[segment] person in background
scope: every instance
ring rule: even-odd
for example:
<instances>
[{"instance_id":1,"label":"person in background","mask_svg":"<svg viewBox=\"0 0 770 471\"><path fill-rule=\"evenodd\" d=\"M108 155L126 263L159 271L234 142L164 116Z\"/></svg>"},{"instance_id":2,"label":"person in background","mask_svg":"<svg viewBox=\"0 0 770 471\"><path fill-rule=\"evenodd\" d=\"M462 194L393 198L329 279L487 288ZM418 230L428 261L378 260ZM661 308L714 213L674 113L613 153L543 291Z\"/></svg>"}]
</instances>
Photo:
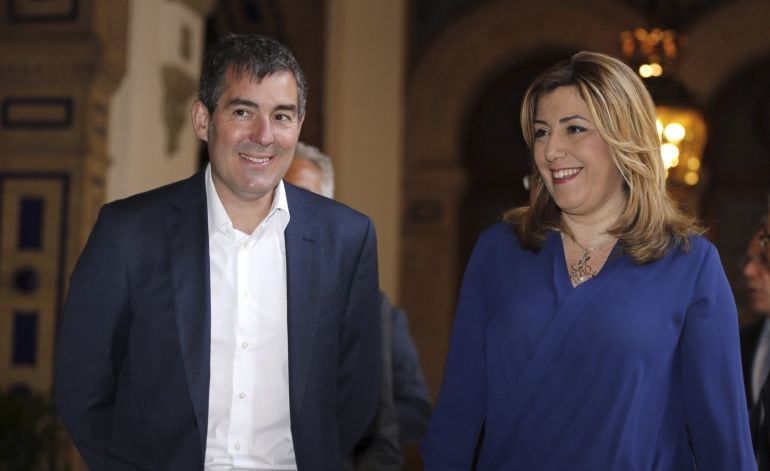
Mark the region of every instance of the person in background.
<instances>
[{"instance_id":1,"label":"person in background","mask_svg":"<svg viewBox=\"0 0 770 471\"><path fill-rule=\"evenodd\" d=\"M770 408L770 383L767 378L770 371L770 307L770 238L768 234L768 224L770 220L770 207L767 220L764 218L750 240L742 266L742 271L748 292L751 310L761 316L758 320L741 328L741 345L746 396L750 412L752 437L759 470L761 471L770 470L770 435L768 435L768 419L767 412Z\"/></svg>"},{"instance_id":2,"label":"person in background","mask_svg":"<svg viewBox=\"0 0 770 471\"><path fill-rule=\"evenodd\" d=\"M524 97L520 115L522 130L537 171L532 205L513 209L480 236L464 274L442 386L422 449L426 471L470 470L481 429L485 430L476 470L652 470L747 471L755 469L742 381L736 306L717 252L692 217L679 211L667 192L653 101L641 79L623 62L603 54L581 51L536 77Z\"/></svg>"},{"instance_id":3,"label":"person in background","mask_svg":"<svg viewBox=\"0 0 770 471\"><path fill-rule=\"evenodd\" d=\"M254 34L228 34L209 49L202 70L199 98L191 105L192 124L197 137L207 142L210 164L191 178L104 206L73 273L58 336L55 373L55 395L57 410L90 470L277 470L338 471L373 419L379 398L380 366L379 297L375 230L367 217L343 205L282 183L282 179L291 162L305 114L307 96L303 72L288 48L274 40Z\"/></svg>"},{"instance_id":4,"label":"person in background","mask_svg":"<svg viewBox=\"0 0 770 471\"><path fill-rule=\"evenodd\" d=\"M426 431L432 408L432 404L420 365L418 353L408 329L408 318L402 309L391 304L386 294L381 291L381 313L383 317L383 332L392 332L390 342L392 346L386 360L392 367L392 389L391 394L396 407L398 423L398 441L401 446L420 441ZM334 172L331 159L315 147L299 142L296 148L295 157L286 175L286 181L329 198L334 198Z\"/></svg>"},{"instance_id":5,"label":"person in background","mask_svg":"<svg viewBox=\"0 0 770 471\"><path fill-rule=\"evenodd\" d=\"M392 354L393 380L393 393L398 416L399 442L403 446L420 442L426 433L433 406L420 364L418 352L409 331L408 318L404 310L394 305L390 311L392 324Z\"/></svg>"}]
</instances>

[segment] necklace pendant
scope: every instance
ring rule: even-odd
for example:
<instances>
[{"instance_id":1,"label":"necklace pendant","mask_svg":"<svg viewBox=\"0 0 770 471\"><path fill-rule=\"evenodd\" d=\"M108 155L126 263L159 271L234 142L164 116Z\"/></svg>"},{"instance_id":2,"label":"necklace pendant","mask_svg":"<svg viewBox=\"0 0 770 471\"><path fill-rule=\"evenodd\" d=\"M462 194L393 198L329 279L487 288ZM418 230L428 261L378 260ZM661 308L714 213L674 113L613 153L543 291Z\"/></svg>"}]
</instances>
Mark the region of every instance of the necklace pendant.
<instances>
[{"instance_id":1,"label":"necklace pendant","mask_svg":"<svg viewBox=\"0 0 770 471\"><path fill-rule=\"evenodd\" d=\"M608 235L604 240L591 247L587 248L583 246L569 235L570 240L581 249L583 250L583 254L572 265L568 265L568 275L574 287L596 276L597 272L589 263L591 259L591 253L612 239L612 237ZM566 237L563 233L561 237L565 238Z\"/></svg>"},{"instance_id":2,"label":"necklace pendant","mask_svg":"<svg viewBox=\"0 0 770 471\"><path fill-rule=\"evenodd\" d=\"M589 251L586 251L580 259L576 263L569 267L568 274L572 283L576 286L588 280L596 275L595 270L587 263L590 259Z\"/></svg>"}]
</instances>

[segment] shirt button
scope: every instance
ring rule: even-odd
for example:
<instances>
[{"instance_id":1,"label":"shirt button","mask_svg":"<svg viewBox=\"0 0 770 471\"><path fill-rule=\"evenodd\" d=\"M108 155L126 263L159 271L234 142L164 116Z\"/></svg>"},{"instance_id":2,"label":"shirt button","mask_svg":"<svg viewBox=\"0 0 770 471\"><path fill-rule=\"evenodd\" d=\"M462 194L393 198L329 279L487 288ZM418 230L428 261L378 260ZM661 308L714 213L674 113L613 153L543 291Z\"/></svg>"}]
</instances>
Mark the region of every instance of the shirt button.
<instances>
[{"instance_id":1,"label":"shirt button","mask_svg":"<svg viewBox=\"0 0 770 471\"><path fill-rule=\"evenodd\" d=\"M240 450L241 447L240 444L236 443L234 447L236 451Z\"/></svg>"},{"instance_id":2,"label":"shirt button","mask_svg":"<svg viewBox=\"0 0 770 471\"><path fill-rule=\"evenodd\" d=\"M247 342L243 342L241 345L242 349L247 349L248 345L248 343Z\"/></svg>"},{"instance_id":3,"label":"shirt button","mask_svg":"<svg viewBox=\"0 0 770 471\"><path fill-rule=\"evenodd\" d=\"M241 392L239 395L240 398L243 399L244 399L246 395L245 394L244 392Z\"/></svg>"}]
</instances>

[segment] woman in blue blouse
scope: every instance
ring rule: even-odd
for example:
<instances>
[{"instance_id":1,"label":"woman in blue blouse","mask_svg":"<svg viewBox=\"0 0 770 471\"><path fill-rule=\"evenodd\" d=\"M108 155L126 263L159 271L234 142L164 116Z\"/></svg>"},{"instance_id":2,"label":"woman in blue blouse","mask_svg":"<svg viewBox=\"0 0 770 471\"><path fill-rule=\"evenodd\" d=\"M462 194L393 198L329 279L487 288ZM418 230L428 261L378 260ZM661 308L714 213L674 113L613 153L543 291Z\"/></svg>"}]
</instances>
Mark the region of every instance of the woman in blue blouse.
<instances>
[{"instance_id":1,"label":"woman in blue blouse","mask_svg":"<svg viewBox=\"0 0 770 471\"><path fill-rule=\"evenodd\" d=\"M422 450L426 470L470 470L479 437L483 428L477 463L478 470L702 470L734 471L755 469L743 389L735 304L716 250L704 237L692 218L680 212L667 194L653 102L640 79L620 61L599 53L581 52L538 77L525 95L521 113L522 130L533 156L538 178L531 206L508 211L503 221L481 234L464 276L442 388Z\"/></svg>"}]
</instances>

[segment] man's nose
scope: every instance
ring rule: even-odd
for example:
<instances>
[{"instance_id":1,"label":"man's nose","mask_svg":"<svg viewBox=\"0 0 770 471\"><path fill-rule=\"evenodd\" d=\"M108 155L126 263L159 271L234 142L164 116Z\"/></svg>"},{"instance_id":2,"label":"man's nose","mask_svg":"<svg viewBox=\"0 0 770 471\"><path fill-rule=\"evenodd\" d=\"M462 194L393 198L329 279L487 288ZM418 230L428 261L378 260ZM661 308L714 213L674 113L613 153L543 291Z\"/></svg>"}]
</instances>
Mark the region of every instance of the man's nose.
<instances>
[{"instance_id":1,"label":"man's nose","mask_svg":"<svg viewBox=\"0 0 770 471\"><path fill-rule=\"evenodd\" d=\"M746 258L742 268L743 275L747 278L752 278L756 276L758 272L758 261L756 256L746 256Z\"/></svg>"},{"instance_id":2,"label":"man's nose","mask_svg":"<svg viewBox=\"0 0 770 471\"><path fill-rule=\"evenodd\" d=\"M273 133L272 124L269 117L261 117L253 123L249 136L249 139L253 142L260 144L262 146L267 146L273 143Z\"/></svg>"}]
</instances>

